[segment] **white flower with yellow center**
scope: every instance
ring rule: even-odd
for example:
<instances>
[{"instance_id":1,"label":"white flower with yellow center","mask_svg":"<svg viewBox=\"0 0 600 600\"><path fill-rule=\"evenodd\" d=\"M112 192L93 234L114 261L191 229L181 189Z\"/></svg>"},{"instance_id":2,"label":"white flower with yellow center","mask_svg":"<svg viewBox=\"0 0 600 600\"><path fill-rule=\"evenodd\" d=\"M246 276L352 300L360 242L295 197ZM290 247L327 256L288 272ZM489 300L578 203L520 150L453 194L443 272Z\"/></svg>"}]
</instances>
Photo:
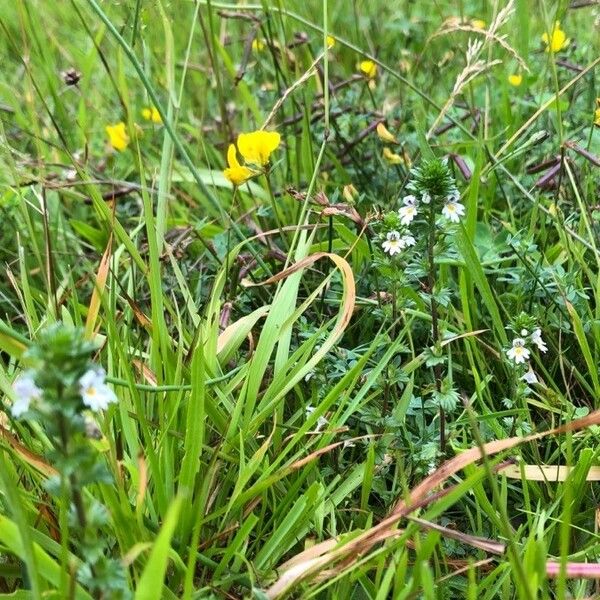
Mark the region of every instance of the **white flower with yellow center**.
<instances>
[{"instance_id":1,"label":"white flower with yellow center","mask_svg":"<svg viewBox=\"0 0 600 600\"><path fill-rule=\"evenodd\" d=\"M548 349L546 345L541 336L541 328L536 328L531 335L531 340L538 348L541 352L545 353Z\"/></svg>"},{"instance_id":2,"label":"white flower with yellow center","mask_svg":"<svg viewBox=\"0 0 600 600\"><path fill-rule=\"evenodd\" d=\"M442 210L442 214L445 218L454 223L458 223L465 212L465 207L452 196L447 199Z\"/></svg>"},{"instance_id":3,"label":"white flower with yellow center","mask_svg":"<svg viewBox=\"0 0 600 600\"><path fill-rule=\"evenodd\" d=\"M418 205L416 197L413 195L409 195L403 198L403 202L404 206L400 208L398 212L400 219L401 224L407 226L413 221L418 212Z\"/></svg>"},{"instance_id":4,"label":"white flower with yellow center","mask_svg":"<svg viewBox=\"0 0 600 600\"><path fill-rule=\"evenodd\" d=\"M398 231L393 230L387 233L386 238L382 244L382 249L392 256L400 252L407 247L415 245L416 241L412 235L408 234L401 235Z\"/></svg>"},{"instance_id":5,"label":"white flower with yellow center","mask_svg":"<svg viewBox=\"0 0 600 600\"><path fill-rule=\"evenodd\" d=\"M104 370L100 368L94 368L87 371L79 380L80 391L84 405L94 411L105 410L110 403L117 403L117 398L113 391L106 385L105 380L106 375Z\"/></svg>"},{"instance_id":6,"label":"white flower with yellow center","mask_svg":"<svg viewBox=\"0 0 600 600\"><path fill-rule=\"evenodd\" d=\"M517 364L521 364L526 362L530 356L530 352L525 346L525 340L522 338L515 338L512 343L512 347L507 350L507 356Z\"/></svg>"},{"instance_id":7,"label":"white flower with yellow center","mask_svg":"<svg viewBox=\"0 0 600 600\"><path fill-rule=\"evenodd\" d=\"M12 414L16 419L29 410L31 403L40 400L42 396L42 390L35 384L33 371L28 371L19 377L13 384L13 388L16 398L12 405L11 410Z\"/></svg>"},{"instance_id":8,"label":"white flower with yellow center","mask_svg":"<svg viewBox=\"0 0 600 600\"><path fill-rule=\"evenodd\" d=\"M401 241L401 237L398 231L393 231L387 232L386 239L382 244L382 249L386 252L391 256L392 256L400 252L403 248Z\"/></svg>"}]
</instances>

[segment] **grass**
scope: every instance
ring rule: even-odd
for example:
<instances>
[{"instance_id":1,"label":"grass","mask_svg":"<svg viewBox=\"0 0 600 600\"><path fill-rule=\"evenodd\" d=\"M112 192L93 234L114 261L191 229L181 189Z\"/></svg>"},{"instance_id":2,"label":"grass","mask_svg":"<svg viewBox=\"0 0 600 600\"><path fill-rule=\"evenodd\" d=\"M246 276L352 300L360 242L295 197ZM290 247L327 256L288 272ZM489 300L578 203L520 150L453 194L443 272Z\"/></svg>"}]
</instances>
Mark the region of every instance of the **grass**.
<instances>
[{"instance_id":1,"label":"grass","mask_svg":"<svg viewBox=\"0 0 600 600\"><path fill-rule=\"evenodd\" d=\"M599 128L594 125L600 44L593 23L600 15L594 3L537 1L341 2L127 2L17 0L0 13L0 190L2 279L0 283L0 597L15 598L422 598L591 598L598 592L600 542L597 531L600 319ZM80 446L105 473L83 484L62 478L58 491L48 485L70 453L43 418L14 418L14 382L29 367L44 331L58 321L94 342L93 361L103 366L119 401L94 417L101 434ZM436 158L446 158L466 212L458 224L417 220L411 227L417 246L392 257L381 250L417 168ZM235 190L223 175L228 147L238 135L264 127L282 134L269 169ZM526 385L507 352L523 328L540 328L548 352L531 345L529 363L538 381ZM123 581L109 586L87 549L93 537L122 570ZM558 20L571 43L550 53L540 38ZM104 127L123 121L130 141L121 152L110 147ZM79 487L89 523L75 520ZM371 80L356 65L371 60L378 70ZM160 123L144 120L141 110L156 107ZM396 142L383 142L376 132L383 122ZM65 84L65 70L76 70L77 85ZM522 74L519 87L507 82L510 74Z\"/></svg>"}]
</instances>

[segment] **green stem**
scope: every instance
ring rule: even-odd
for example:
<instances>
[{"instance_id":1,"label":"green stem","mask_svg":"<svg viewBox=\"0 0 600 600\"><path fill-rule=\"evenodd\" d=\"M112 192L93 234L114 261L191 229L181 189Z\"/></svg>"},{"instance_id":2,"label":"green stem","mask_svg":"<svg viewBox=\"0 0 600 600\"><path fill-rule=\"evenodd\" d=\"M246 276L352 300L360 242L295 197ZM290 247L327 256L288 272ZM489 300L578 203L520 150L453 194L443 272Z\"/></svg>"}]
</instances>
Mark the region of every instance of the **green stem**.
<instances>
[{"instance_id":1,"label":"green stem","mask_svg":"<svg viewBox=\"0 0 600 600\"><path fill-rule=\"evenodd\" d=\"M435 211L433 199L430 203L429 216L428 262L429 263L428 284L430 299L430 307L432 323L432 334L433 346L437 350L440 342L437 303L434 297L434 290L436 281L435 262L435 243L436 239L435 218ZM440 450L443 455L446 449L445 413L441 405L439 409L440 433ZM441 392L441 369L439 364L435 364L433 368L436 391Z\"/></svg>"}]
</instances>

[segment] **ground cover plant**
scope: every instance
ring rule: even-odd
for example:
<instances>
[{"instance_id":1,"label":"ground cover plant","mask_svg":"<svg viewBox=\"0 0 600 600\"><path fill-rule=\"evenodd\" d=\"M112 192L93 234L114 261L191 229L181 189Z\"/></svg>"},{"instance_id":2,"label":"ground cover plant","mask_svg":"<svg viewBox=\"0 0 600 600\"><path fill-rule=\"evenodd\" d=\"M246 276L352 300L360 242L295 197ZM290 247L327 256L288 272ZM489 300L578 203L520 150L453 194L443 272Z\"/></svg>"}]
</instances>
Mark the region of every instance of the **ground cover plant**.
<instances>
[{"instance_id":1,"label":"ground cover plant","mask_svg":"<svg viewBox=\"0 0 600 600\"><path fill-rule=\"evenodd\" d=\"M593 598L600 584L599 492L600 376L600 88L600 6L592 0L287 1L242 2L137 0L127 2L7 0L0 4L0 265L0 598L104 599L345 598Z\"/></svg>"}]
</instances>

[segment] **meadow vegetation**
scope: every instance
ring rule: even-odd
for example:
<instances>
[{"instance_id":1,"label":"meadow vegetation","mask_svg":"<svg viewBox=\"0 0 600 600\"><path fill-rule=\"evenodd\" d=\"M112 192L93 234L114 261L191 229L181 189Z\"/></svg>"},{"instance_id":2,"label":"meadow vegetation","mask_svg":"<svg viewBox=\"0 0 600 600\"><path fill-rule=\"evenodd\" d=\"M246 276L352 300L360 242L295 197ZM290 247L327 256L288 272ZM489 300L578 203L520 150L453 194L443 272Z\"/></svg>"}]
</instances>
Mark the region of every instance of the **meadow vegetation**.
<instances>
[{"instance_id":1,"label":"meadow vegetation","mask_svg":"<svg viewBox=\"0 0 600 600\"><path fill-rule=\"evenodd\" d=\"M0 4L0 446L0 599L124 599L508 599L593 598L600 588L599 488L600 380L600 5L592 0L326 0L196 1L3 0Z\"/></svg>"}]
</instances>

